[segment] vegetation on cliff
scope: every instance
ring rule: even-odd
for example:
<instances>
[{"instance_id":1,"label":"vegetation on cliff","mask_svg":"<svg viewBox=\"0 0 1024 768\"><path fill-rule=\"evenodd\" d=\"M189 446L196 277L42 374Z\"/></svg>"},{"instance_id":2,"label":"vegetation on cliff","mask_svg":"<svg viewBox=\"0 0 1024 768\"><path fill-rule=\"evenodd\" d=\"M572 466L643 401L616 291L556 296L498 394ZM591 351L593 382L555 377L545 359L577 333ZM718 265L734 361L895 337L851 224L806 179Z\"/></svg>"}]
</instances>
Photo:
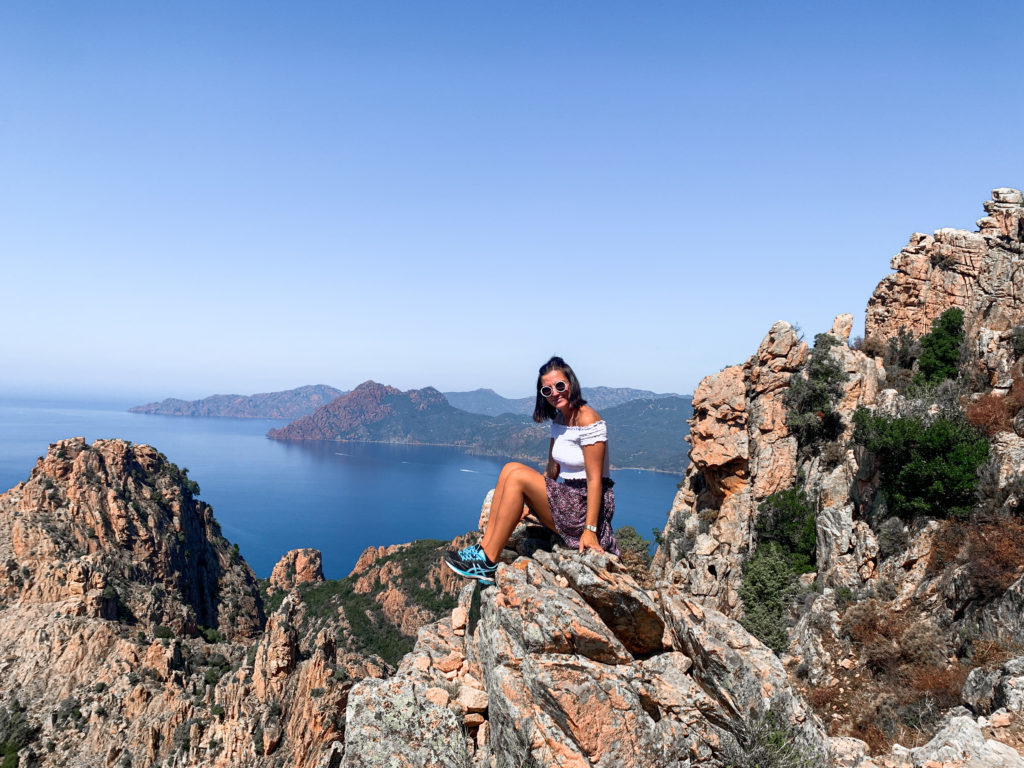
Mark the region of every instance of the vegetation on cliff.
<instances>
[{"instance_id":1,"label":"vegetation on cliff","mask_svg":"<svg viewBox=\"0 0 1024 768\"><path fill-rule=\"evenodd\" d=\"M753 555L743 564L743 579L739 591L744 607L741 624L756 637L777 653L782 653L789 644L788 628L792 623L791 609L793 601L799 590L798 579L800 575L814 571L816 540L815 506L801 489L795 487L774 493L760 504L755 527L758 543Z\"/></svg>"},{"instance_id":2,"label":"vegetation on cliff","mask_svg":"<svg viewBox=\"0 0 1024 768\"><path fill-rule=\"evenodd\" d=\"M454 580L440 569L441 554L452 544L427 538L391 548L391 552L372 559L372 565L361 565L343 579L296 585L304 607L298 629L300 637L309 639L325 628L333 632L338 648L360 654L372 654L393 665L412 649L416 630L421 624L436 620L455 607ZM267 612L277 611L287 592L273 586L267 581L261 581ZM410 608L415 612L415 622L403 621Z\"/></svg>"},{"instance_id":3,"label":"vegetation on cliff","mask_svg":"<svg viewBox=\"0 0 1024 768\"><path fill-rule=\"evenodd\" d=\"M836 408L842 389L842 384L850 378L840 363L828 350L841 342L830 334L817 334L804 376L797 375L791 378L784 400L787 410L786 419L791 433L796 437L802 455L809 456L824 444L835 440L842 433L842 419Z\"/></svg>"}]
</instances>

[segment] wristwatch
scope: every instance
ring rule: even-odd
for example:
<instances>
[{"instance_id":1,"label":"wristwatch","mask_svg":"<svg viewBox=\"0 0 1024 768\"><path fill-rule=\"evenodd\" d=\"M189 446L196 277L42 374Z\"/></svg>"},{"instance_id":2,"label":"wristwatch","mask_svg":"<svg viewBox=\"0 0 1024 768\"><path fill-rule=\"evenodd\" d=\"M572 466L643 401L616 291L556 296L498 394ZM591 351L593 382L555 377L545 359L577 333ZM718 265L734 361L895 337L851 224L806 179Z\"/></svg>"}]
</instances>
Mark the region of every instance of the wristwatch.
<instances>
[{"instance_id":1,"label":"wristwatch","mask_svg":"<svg viewBox=\"0 0 1024 768\"><path fill-rule=\"evenodd\" d=\"M587 530L596 534L598 530L596 526L590 525L585 525L586 530Z\"/></svg>"}]
</instances>

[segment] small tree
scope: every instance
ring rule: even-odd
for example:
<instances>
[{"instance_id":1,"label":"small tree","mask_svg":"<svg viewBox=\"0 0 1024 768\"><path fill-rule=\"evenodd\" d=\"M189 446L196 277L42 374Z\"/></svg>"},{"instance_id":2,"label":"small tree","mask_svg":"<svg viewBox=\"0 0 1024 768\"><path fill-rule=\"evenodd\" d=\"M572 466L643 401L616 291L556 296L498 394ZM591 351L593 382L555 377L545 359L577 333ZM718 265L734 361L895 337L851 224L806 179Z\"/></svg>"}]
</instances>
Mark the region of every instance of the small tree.
<instances>
[{"instance_id":1,"label":"small tree","mask_svg":"<svg viewBox=\"0 0 1024 768\"><path fill-rule=\"evenodd\" d=\"M771 495L760 504L755 529L761 546L772 541L780 546L788 559L791 570L796 574L813 572L816 559L816 537L815 508L803 491L794 487Z\"/></svg>"},{"instance_id":2,"label":"small tree","mask_svg":"<svg viewBox=\"0 0 1024 768\"><path fill-rule=\"evenodd\" d=\"M836 338L828 334L818 334L806 370L806 378L797 374L791 378L784 402L787 409L787 423L791 432L797 439L801 451L807 455L824 442L835 440L842 433L842 421L835 407L842 394L842 384L850 378L839 361L830 354L831 347L841 345Z\"/></svg>"},{"instance_id":3,"label":"small tree","mask_svg":"<svg viewBox=\"0 0 1024 768\"><path fill-rule=\"evenodd\" d=\"M743 616L739 622L750 632L779 655L788 647L787 616L790 604L795 594L795 579L786 553L780 545L774 542L769 542L758 547L757 551L743 566L743 581L738 592L743 602Z\"/></svg>"},{"instance_id":4,"label":"small tree","mask_svg":"<svg viewBox=\"0 0 1024 768\"><path fill-rule=\"evenodd\" d=\"M940 382L945 379L956 379L959 371L960 350L964 340L963 322L964 318L963 311L957 307L947 310L932 323L932 331L920 339L921 354L918 360L918 373L915 377L915 384Z\"/></svg>"},{"instance_id":5,"label":"small tree","mask_svg":"<svg viewBox=\"0 0 1024 768\"><path fill-rule=\"evenodd\" d=\"M987 440L963 420L941 417L930 421L920 416L891 418L874 414L862 407L854 415L854 441L868 449L877 458L881 476L881 490L892 513L908 521L921 514L939 518L950 516L968 517L975 500L974 493L978 480L978 468L988 459L989 447Z\"/></svg>"}]
</instances>

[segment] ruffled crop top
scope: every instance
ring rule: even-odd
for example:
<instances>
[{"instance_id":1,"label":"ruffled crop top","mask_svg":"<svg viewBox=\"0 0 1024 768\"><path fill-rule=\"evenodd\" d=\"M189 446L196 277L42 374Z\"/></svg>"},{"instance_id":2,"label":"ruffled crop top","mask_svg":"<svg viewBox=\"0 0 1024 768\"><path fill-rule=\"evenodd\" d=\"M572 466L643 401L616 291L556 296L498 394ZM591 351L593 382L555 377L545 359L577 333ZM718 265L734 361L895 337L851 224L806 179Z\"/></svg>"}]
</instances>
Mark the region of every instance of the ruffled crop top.
<instances>
[{"instance_id":1,"label":"ruffled crop top","mask_svg":"<svg viewBox=\"0 0 1024 768\"><path fill-rule=\"evenodd\" d=\"M551 437L554 441L552 448L552 457L560 466L559 479L586 479L583 451L583 446L603 442L607 443L607 427L603 419L592 424L578 427L566 425L553 421L551 425ZM610 465L609 454L606 449L602 477L610 477Z\"/></svg>"}]
</instances>

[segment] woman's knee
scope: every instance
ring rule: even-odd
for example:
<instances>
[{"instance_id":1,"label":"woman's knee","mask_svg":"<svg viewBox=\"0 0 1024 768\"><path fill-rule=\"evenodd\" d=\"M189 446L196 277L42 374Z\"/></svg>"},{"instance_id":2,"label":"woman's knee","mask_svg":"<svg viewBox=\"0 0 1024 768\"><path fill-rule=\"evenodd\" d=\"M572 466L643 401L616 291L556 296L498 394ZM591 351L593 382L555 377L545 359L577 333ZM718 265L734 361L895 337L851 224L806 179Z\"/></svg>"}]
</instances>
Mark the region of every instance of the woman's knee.
<instances>
[{"instance_id":1,"label":"woman's knee","mask_svg":"<svg viewBox=\"0 0 1024 768\"><path fill-rule=\"evenodd\" d=\"M508 462L503 467L500 473L500 476L506 476L528 467L520 462Z\"/></svg>"}]
</instances>

